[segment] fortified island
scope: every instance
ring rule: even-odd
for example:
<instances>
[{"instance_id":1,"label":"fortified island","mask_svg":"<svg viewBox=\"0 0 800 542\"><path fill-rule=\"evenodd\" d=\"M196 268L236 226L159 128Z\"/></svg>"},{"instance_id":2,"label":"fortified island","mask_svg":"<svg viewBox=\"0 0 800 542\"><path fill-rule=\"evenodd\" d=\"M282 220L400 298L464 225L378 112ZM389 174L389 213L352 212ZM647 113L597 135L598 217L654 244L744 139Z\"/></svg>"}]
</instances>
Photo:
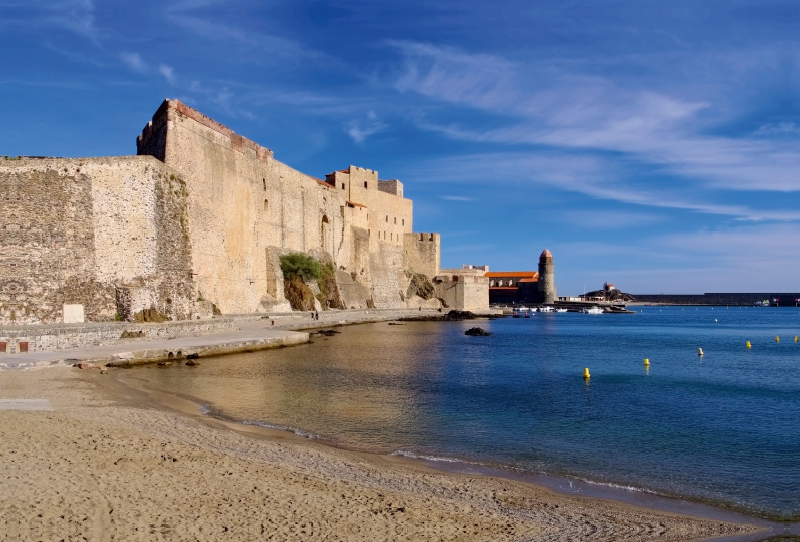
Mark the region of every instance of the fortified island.
<instances>
[{"instance_id":1,"label":"fortified island","mask_svg":"<svg viewBox=\"0 0 800 542\"><path fill-rule=\"evenodd\" d=\"M205 319L213 316L290 311L279 258L295 251L328 264L334 282L328 285L310 284L318 299L316 309L427 308L478 309L488 307L489 279L475 269L440 269L440 235L413 232L412 201L404 196L402 183L398 179L380 180L376 171L353 166L327 174L324 180L304 174L275 159L272 152L176 100L165 100L136 140L137 156L90 158L7 157L0 160L0 192L2 196L0 240L0 325L100 322L154 315L175 320Z\"/></svg>"}]
</instances>

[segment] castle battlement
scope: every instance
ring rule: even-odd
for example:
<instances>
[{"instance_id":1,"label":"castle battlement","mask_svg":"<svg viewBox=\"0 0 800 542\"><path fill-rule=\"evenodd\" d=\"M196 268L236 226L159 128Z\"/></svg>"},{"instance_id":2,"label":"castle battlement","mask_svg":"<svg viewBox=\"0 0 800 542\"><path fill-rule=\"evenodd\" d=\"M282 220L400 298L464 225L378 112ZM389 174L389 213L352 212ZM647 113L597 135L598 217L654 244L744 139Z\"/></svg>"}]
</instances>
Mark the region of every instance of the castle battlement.
<instances>
[{"instance_id":1,"label":"castle battlement","mask_svg":"<svg viewBox=\"0 0 800 542\"><path fill-rule=\"evenodd\" d=\"M251 151L257 160L265 162L274 156L273 151L260 145L249 139L237 134L230 129L207 116L177 100L166 99L161 105L139 135L136 141L138 154L152 154L163 161L165 159L157 151L153 152L152 147L161 145L165 136L164 131L172 129L172 123L176 120L175 112L198 123L203 126L229 138L232 149L243 153L247 150Z\"/></svg>"}]
</instances>

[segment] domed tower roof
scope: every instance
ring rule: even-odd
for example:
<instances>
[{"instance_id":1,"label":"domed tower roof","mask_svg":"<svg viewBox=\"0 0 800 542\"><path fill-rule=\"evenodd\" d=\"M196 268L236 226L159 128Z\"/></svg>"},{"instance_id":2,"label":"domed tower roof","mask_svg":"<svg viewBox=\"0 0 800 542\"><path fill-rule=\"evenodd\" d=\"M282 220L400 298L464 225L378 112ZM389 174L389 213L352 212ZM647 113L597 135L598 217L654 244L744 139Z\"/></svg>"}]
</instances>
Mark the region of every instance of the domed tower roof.
<instances>
[{"instance_id":1,"label":"domed tower roof","mask_svg":"<svg viewBox=\"0 0 800 542\"><path fill-rule=\"evenodd\" d=\"M544 262L547 259L553 260L553 257L551 253L548 249L546 249L541 253L540 258L540 262Z\"/></svg>"}]
</instances>

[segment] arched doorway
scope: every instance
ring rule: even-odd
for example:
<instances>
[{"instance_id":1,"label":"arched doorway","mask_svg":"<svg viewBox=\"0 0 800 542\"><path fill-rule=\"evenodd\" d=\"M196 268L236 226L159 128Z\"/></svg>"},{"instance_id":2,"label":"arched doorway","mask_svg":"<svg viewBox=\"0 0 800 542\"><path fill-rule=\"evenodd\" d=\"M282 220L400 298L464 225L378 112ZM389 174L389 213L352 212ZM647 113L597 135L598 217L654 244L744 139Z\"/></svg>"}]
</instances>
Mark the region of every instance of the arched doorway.
<instances>
[{"instance_id":1,"label":"arched doorway","mask_svg":"<svg viewBox=\"0 0 800 542\"><path fill-rule=\"evenodd\" d=\"M321 223L321 248L326 252L332 255L332 243L330 223L328 217L325 215L323 215Z\"/></svg>"}]
</instances>

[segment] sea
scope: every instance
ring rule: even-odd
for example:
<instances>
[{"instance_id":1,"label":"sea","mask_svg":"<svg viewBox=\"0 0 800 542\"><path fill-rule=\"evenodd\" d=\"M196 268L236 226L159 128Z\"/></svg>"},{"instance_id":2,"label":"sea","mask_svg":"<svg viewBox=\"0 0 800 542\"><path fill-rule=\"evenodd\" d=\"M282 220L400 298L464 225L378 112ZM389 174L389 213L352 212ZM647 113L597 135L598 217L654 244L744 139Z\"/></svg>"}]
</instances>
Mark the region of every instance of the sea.
<instances>
[{"instance_id":1,"label":"sea","mask_svg":"<svg viewBox=\"0 0 800 542\"><path fill-rule=\"evenodd\" d=\"M699 501L774 520L800 520L800 341L800 308L644 306L632 314L535 313L528 317L446 322L387 322L333 328L341 333L316 337L308 345L200 360L199 368L177 364L167 369L133 369L153 387L195 400L210 416L289 431L349 449L552 476ZM478 325L492 336L465 336L464 331Z\"/></svg>"}]
</instances>

